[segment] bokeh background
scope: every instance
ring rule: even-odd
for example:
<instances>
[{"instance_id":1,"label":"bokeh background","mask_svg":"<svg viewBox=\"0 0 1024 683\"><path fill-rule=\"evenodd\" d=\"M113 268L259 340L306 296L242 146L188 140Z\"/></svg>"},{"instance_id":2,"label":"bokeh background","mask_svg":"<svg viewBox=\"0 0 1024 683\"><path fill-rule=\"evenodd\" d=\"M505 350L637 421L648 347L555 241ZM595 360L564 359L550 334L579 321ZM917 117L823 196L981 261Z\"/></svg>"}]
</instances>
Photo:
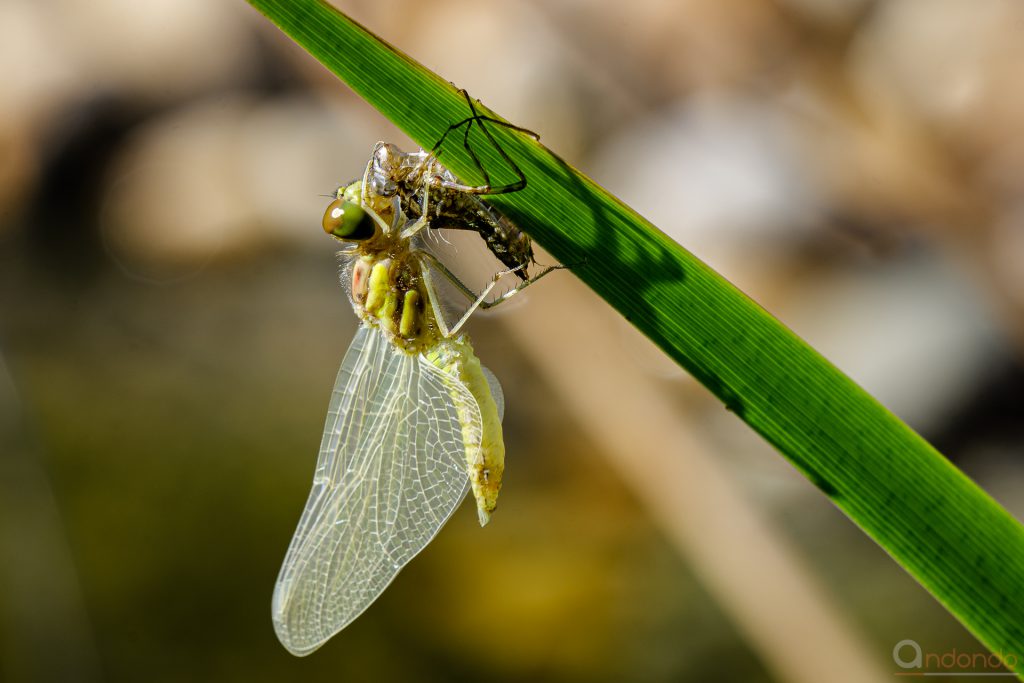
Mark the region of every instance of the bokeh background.
<instances>
[{"instance_id":1,"label":"bokeh background","mask_svg":"<svg viewBox=\"0 0 1024 683\"><path fill-rule=\"evenodd\" d=\"M567 274L552 275L508 311L478 316L469 326L478 354L505 384L508 467L501 508L485 531L468 503L365 615L314 655L296 660L277 644L270 621L271 588L307 493L333 377L356 323L337 281L333 246L318 227L328 192L359 173L375 140L410 142L240 0L1 0L0 5L0 516L0 678L7 681L267 680L892 681L892 647L908 637L928 652L984 652L983 648L917 584L770 448ZM336 0L355 19L543 140L744 289L899 414L1019 517L1024 511L1024 87L1024 6L1016 0L633 0L623 3L570 0ZM481 605L480 580L494 588Z\"/></svg>"}]
</instances>

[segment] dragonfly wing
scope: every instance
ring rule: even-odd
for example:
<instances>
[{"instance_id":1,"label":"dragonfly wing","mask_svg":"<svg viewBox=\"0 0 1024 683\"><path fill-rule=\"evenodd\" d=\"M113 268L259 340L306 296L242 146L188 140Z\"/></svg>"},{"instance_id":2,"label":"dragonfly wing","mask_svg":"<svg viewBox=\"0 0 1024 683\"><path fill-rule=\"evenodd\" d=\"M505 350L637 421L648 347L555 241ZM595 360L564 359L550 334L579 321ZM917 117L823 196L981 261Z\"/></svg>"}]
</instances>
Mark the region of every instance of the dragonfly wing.
<instances>
[{"instance_id":1,"label":"dragonfly wing","mask_svg":"<svg viewBox=\"0 0 1024 683\"><path fill-rule=\"evenodd\" d=\"M403 566L425 547L458 506L468 490L464 439L467 433L480 431L479 410L469 390L417 356L410 356L390 343L378 329L363 325L358 330L339 372L330 404L312 490L275 585L272 610L276 633L284 646L296 655L309 654L358 616L379 596Z\"/></svg>"},{"instance_id":2,"label":"dragonfly wing","mask_svg":"<svg viewBox=\"0 0 1024 683\"><path fill-rule=\"evenodd\" d=\"M481 365L481 369L487 382L497 409L499 421L503 421L505 407L503 391L498 379L490 369Z\"/></svg>"}]
</instances>

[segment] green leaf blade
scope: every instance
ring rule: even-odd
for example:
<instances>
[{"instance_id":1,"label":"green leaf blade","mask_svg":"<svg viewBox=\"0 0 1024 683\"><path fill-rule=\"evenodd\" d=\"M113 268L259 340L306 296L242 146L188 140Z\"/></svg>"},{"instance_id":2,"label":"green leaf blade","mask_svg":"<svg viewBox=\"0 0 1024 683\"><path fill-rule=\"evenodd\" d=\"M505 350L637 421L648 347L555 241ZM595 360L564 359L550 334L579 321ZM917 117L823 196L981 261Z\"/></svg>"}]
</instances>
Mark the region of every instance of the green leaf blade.
<instances>
[{"instance_id":1,"label":"green leaf blade","mask_svg":"<svg viewBox=\"0 0 1024 683\"><path fill-rule=\"evenodd\" d=\"M698 380L780 452L996 653L1017 655L1017 673L1024 672L1024 528L996 502L885 407L744 294L625 205L528 136L495 127L494 134L530 180L524 191L495 197L490 200ZM428 148L449 125L467 116L465 101L449 84L319 0L248 0L294 40L418 142ZM464 177L472 177L474 166L458 149L445 152L445 165ZM480 149L485 165L501 166L501 160L492 150Z\"/></svg>"}]
</instances>

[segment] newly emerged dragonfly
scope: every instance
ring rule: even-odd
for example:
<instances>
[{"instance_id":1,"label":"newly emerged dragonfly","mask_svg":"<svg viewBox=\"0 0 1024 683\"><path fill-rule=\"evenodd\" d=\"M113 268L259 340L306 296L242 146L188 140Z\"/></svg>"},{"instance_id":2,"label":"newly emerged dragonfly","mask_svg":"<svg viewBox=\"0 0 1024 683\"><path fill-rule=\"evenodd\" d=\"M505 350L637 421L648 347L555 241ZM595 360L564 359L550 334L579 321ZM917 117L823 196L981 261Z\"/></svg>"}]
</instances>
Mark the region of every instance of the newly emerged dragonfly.
<instances>
[{"instance_id":1,"label":"newly emerged dragonfly","mask_svg":"<svg viewBox=\"0 0 1024 683\"><path fill-rule=\"evenodd\" d=\"M502 429L503 396L497 380L478 360L467 337L459 331L475 309L493 306L537 279L532 277L492 302L486 299L501 276L526 268L523 263L497 274L479 295L475 295L434 256L421 248L421 231L431 226L431 184L424 179L417 201L384 192L373 182L374 162L370 161L362 178L340 189L324 215L323 228L342 243L343 282L361 324L340 368L331 398L312 489L276 583L271 608L278 639L295 655L308 655L357 617L380 595L402 567L425 547L471 489L475 498L481 525L486 524L496 505L504 468ZM473 300L458 320L448 321L440 304L438 286L443 279ZM410 215L413 202L420 209L418 217Z\"/></svg>"}]
</instances>

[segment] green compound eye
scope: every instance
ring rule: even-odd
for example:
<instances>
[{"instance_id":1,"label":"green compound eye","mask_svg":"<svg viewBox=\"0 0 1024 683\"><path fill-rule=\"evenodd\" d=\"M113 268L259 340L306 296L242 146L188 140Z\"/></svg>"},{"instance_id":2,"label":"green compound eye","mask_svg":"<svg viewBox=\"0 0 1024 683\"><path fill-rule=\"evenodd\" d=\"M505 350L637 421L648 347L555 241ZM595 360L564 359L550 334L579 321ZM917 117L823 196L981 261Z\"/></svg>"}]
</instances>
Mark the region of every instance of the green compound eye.
<instances>
[{"instance_id":1,"label":"green compound eye","mask_svg":"<svg viewBox=\"0 0 1024 683\"><path fill-rule=\"evenodd\" d=\"M361 241L372 237L375 231L375 225L373 219L358 205L340 198L334 200L327 208L323 218L322 225L325 232L340 239L351 241Z\"/></svg>"}]
</instances>

